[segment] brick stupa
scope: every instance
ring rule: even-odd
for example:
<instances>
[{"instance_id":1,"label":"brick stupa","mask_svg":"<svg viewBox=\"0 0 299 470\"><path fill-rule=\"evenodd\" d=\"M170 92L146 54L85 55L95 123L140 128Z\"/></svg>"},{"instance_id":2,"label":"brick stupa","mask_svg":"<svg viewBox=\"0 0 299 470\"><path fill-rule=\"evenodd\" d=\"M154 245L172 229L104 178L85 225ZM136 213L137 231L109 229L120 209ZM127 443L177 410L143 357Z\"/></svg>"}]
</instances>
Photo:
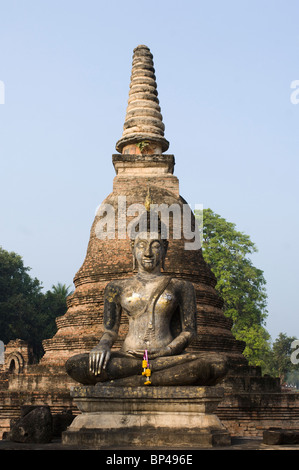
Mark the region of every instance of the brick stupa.
<instances>
[{"instance_id":1,"label":"brick stupa","mask_svg":"<svg viewBox=\"0 0 299 470\"><path fill-rule=\"evenodd\" d=\"M135 203L143 204L149 191L152 204L177 204L181 207L187 202L180 196L178 178L173 174L175 161L173 156L162 153L168 149L169 143L164 136L164 126L158 96L153 57L148 47L141 45L134 49L129 99L122 137L116 144L117 154L112 156L116 175L113 184L113 192L103 201L114 206L117 222L119 213L119 196L126 197L127 207ZM63 365L67 358L77 353L88 352L97 343L102 333L103 307L103 292L107 283L112 279L132 276L132 255L128 237L124 239L118 236L116 223L116 239L99 239L96 232L99 216L96 216L92 227L85 261L74 278L75 292L68 299L68 312L56 320L58 329L56 335L51 339L44 341L45 354L42 360L43 364ZM201 249L186 251L184 233L180 239L172 239L172 221L170 212L170 238L165 267L166 274L192 281L197 292L198 310L197 316L198 336L188 350L201 351L218 351L227 355L231 363L244 364L246 360L242 354L244 343L236 340L231 332L232 321L223 315L222 302L215 290L216 280L203 258ZM120 330L119 340L114 346L118 348L126 332L127 323L124 315ZM193 230L195 226L194 215L191 213Z\"/></svg>"},{"instance_id":2,"label":"brick stupa","mask_svg":"<svg viewBox=\"0 0 299 470\"><path fill-rule=\"evenodd\" d=\"M103 294L106 284L113 279L133 276L133 265L129 238L123 235L123 227L117 227L122 211L118 204L125 196L127 207L134 203L143 204L149 194L153 204L177 204L181 207L187 202L180 196L178 179L174 174L174 156L165 154L170 146L164 135L164 126L159 102L152 54L147 46L138 46L134 51L129 98L123 133L116 145L117 154L111 156L116 173L113 183L113 190L103 202L113 206L116 216L116 235L114 239L100 239L97 232L98 221L102 219L98 211L92 226L86 256L82 266L74 277L75 291L67 300L68 309L66 314L56 319L57 331L54 337L43 342L45 353L39 364L23 364L20 360L21 351L11 352L0 376L0 439L3 431L8 431L10 419L20 417L20 407L24 404L38 405L47 404L55 414L70 408L79 413L70 396L70 385L75 385L65 371L65 363L68 358L78 353L89 352L99 340L103 330ZM197 339L190 345L189 350L218 352L227 356L230 366L229 373L221 384L225 389L225 400L218 406L217 414L232 436L257 436L270 426L299 428L298 394L281 393L279 378L262 377L260 368L249 366L243 352L245 344L235 339L231 331L232 321L223 314L223 302L215 290L216 279L203 258L201 249L186 250L184 235L179 239L174 239L170 230L169 244L164 270L166 274L191 281L194 285L197 297ZM119 347L127 331L126 318L123 314L119 338L114 347ZM192 230L196 229L194 216L190 209ZM21 366L10 371L11 363L17 363ZM173 221L170 216L170 229Z\"/></svg>"}]
</instances>

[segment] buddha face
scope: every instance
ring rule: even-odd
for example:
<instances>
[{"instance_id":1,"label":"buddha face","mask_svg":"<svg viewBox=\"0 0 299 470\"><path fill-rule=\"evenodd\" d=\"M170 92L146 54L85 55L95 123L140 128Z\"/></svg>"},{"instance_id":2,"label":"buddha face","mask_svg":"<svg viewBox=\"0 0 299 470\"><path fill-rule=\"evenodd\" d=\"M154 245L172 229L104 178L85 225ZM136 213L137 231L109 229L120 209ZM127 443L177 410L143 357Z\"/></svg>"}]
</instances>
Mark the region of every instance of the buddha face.
<instances>
[{"instance_id":1,"label":"buddha face","mask_svg":"<svg viewBox=\"0 0 299 470\"><path fill-rule=\"evenodd\" d=\"M138 235L135 240L134 247L134 254L137 265L140 270L148 272L156 272L160 271L160 269L164 255L165 255L164 250L163 244L158 234L153 238L150 233L145 232Z\"/></svg>"}]
</instances>

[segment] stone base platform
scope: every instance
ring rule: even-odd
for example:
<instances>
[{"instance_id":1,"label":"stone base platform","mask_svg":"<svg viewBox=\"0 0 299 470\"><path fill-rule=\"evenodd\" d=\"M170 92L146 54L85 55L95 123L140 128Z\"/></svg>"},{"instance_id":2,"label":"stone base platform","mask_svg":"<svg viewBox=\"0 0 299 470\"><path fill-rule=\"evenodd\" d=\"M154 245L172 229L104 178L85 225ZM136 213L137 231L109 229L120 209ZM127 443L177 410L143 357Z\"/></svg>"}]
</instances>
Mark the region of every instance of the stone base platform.
<instances>
[{"instance_id":1,"label":"stone base platform","mask_svg":"<svg viewBox=\"0 0 299 470\"><path fill-rule=\"evenodd\" d=\"M71 395L81 412L74 420L68 429L62 435L62 443L66 445L76 445L80 447L101 448L118 447L151 448L164 446L197 448L201 447L226 446L231 444L231 436L214 413L223 396L223 389L216 387L202 387L192 386L170 387L121 387L110 385L96 385L94 386L76 386L71 388Z\"/></svg>"}]
</instances>

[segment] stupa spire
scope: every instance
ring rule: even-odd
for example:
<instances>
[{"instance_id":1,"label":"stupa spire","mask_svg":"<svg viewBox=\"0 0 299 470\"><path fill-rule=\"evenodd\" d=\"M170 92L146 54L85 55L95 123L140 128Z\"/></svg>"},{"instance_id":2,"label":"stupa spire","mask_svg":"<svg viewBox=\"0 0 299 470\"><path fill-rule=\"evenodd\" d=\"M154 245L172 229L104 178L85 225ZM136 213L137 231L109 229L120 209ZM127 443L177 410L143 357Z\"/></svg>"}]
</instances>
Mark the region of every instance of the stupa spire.
<instances>
[{"instance_id":1,"label":"stupa spire","mask_svg":"<svg viewBox=\"0 0 299 470\"><path fill-rule=\"evenodd\" d=\"M169 146L169 142L164 138L164 131L165 127L162 119L161 110L159 103L153 57L148 47L144 45L139 45L133 50L132 72L127 110L121 139L116 143L116 150L121 153L134 153L134 149L138 148L143 153L161 153L167 150Z\"/></svg>"}]
</instances>

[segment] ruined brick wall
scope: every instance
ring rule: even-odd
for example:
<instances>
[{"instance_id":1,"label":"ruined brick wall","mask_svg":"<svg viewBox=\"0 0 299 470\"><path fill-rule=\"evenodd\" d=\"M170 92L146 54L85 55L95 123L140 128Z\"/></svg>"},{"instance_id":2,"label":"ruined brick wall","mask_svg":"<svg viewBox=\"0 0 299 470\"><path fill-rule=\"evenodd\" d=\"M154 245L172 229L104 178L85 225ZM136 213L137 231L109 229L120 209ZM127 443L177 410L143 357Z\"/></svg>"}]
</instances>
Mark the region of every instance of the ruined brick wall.
<instances>
[{"instance_id":1,"label":"ruined brick wall","mask_svg":"<svg viewBox=\"0 0 299 470\"><path fill-rule=\"evenodd\" d=\"M32 348L27 342L20 339L16 339L10 341L5 347L5 354L4 358L5 360L2 369L3 372L16 370L17 372L21 372L26 369L29 365L34 363L35 359Z\"/></svg>"},{"instance_id":2,"label":"ruined brick wall","mask_svg":"<svg viewBox=\"0 0 299 470\"><path fill-rule=\"evenodd\" d=\"M226 396L224 401L218 407L217 414L221 421L229 431L232 436L257 437L261 437L264 430L274 427L288 429L299 429L299 393L274 393L270 393L266 391L258 392L248 392L238 393Z\"/></svg>"}]
</instances>

